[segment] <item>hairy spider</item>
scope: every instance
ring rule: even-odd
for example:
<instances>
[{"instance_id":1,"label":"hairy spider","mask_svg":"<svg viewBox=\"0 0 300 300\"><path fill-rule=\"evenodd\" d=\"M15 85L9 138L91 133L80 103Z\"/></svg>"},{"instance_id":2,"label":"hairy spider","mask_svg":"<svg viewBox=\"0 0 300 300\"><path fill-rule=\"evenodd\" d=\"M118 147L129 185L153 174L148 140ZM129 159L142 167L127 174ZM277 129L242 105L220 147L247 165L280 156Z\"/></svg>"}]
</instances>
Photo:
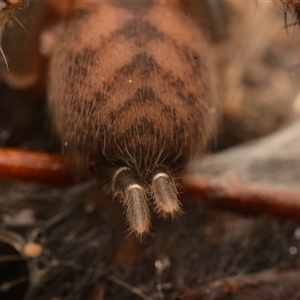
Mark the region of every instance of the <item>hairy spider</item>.
<instances>
[{"instance_id":1,"label":"hairy spider","mask_svg":"<svg viewBox=\"0 0 300 300\"><path fill-rule=\"evenodd\" d=\"M0 175L7 180L13 178L38 180L49 184L73 184L68 187L59 188L23 182L1 182L0 204L0 299L134 299L248 299L268 299L278 293L282 299L296 299L299 274L299 223L288 219L299 218L298 166L299 126L297 122L285 130L249 145L243 145L207 157L205 152L216 144L219 150L272 133L295 118L299 112L299 76L285 71L298 64L297 54L293 50L294 43L281 28L282 15L272 3L254 3L173 1L87 1L55 2L45 0L35 3L26 2L23 9L15 12L3 37L3 47L9 70L3 62L1 73L2 83L0 105L0 143L7 149L0 149ZM121 207L111 199L118 199L123 205L130 231L140 236L149 230L157 236L143 235L143 243L125 235ZM265 216L257 217L212 209L207 202L216 206L258 213L271 213L289 220ZM75 165L70 160L46 152L61 151L74 157ZM165 217L180 215L177 220L162 220L151 215L151 210ZM179 200L179 177L185 177L181 182L185 195ZM15 147L39 152L9 149ZM88 182L73 183L84 179ZM286 271L278 270L285 265Z\"/></svg>"}]
</instances>

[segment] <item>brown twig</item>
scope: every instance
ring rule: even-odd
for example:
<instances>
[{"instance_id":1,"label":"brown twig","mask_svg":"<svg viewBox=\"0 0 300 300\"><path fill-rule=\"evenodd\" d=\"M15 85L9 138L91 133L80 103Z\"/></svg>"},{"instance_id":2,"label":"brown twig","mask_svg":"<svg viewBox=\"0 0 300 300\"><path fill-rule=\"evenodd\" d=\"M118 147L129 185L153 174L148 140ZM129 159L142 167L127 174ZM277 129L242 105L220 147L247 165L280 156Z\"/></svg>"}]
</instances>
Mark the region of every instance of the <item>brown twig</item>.
<instances>
[{"instance_id":1,"label":"brown twig","mask_svg":"<svg viewBox=\"0 0 300 300\"><path fill-rule=\"evenodd\" d=\"M41 152L35 152L5 148L0 148L0 179L18 180L35 181L49 184L62 185L69 184L75 181L75 178L73 172L74 166L73 162L70 158L56 154L49 154Z\"/></svg>"},{"instance_id":2,"label":"brown twig","mask_svg":"<svg viewBox=\"0 0 300 300\"><path fill-rule=\"evenodd\" d=\"M237 181L231 181L218 177L206 177L199 175L185 177L181 182L184 191L193 196L197 196L197 198L187 198L189 202L195 202L203 201L205 204L247 212L256 213L267 213L282 217L300 219L300 192L272 186L249 183L244 183Z\"/></svg>"}]
</instances>

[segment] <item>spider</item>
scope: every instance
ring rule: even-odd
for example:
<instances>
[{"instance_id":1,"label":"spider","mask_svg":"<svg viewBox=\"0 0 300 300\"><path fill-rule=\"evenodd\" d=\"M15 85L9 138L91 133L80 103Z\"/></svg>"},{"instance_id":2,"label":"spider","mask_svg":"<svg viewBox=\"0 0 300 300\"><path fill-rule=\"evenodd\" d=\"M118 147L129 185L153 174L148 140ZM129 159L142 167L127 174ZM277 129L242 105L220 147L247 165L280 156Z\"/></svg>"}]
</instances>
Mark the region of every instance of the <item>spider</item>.
<instances>
[{"instance_id":1,"label":"spider","mask_svg":"<svg viewBox=\"0 0 300 300\"><path fill-rule=\"evenodd\" d=\"M139 298L146 299L219 299L230 296L243 298L251 285L247 274L254 273L253 281L262 287L255 292L264 294L268 287L283 278L282 295L295 294L295 281L291 278L297 278L299 223L266 217L246 217L223 211L216 211L199 203L199 198L214 200L224 198L223 203L217 202L218 208L225 204L235 210L245 202L244 209L254 211L270 211L289 218L298 216L298 207L295 201L282 205L282 198L299 199L297 191L269 187L250 183L272 178L271 183L278 181L287 185L296 185L297 174L284 180L269 168L268 159L281 163L270 149L255 167L258 149L268 149L269 144L284 145L288 141L279 137L290 137L289 144L295 144L298 125L277 136L259 142L251 148L246 146L204 159L188 168L206 175L205 179L189 177L181 182L188 195L183 203L185 214L172 222L163 222L158 218L153 218L156 237L144 236L141 244L134 238L126 236L122 214L117 203L111 203L111 196L119 197L125 206L130 229L140 234L150 229L149 207L162 214L171 216L180 210L172 168L182 171L189 150L176 146L179 154L169 156L162 150L146 150L142 147L152 132L144 125L147 135L138 137L142 142L134 160L122 158L124 149L133 150L129 140L119 150L108 144L101 159L93 154L93 140L76 140L86 132L74 130L81 121L70 121L68 117L54 116L54 123L63 139L62 148L71 147L71 152L77 159L76 173L84 173L86 177L102 176L104 191L99 194L99 181L78 184L68 188L55 188L26 183L11 184L3 182L1 198L2 203L1 218L2 222L1 245L5 270L19 269L18 273L7 271L0 289L8 299L24 297L31 299L125 299ZM268 28L279 15L270 13L270 3L260 9L271 14L266 24L264 14L256 16L258 25L268 29L266 34L271 41L269 46L247 51L250 44L241 39L241 33L251 40L257 34L259 41L264 40L264 35L252 26L238 27L240 20L253 21L253 10L237 4L223 2L216 12L214 7L202 7L207 13L199 24L203 32L199 39L211 47L218 55L212 59L208 50L207 61L219 69L224 125L219 137L219 149L272 132L296 115L292 105L298 90L288 74L281 72L285 65L285 48L275 37L275 28ZM43 84L44 57L36 58L37 47L34 43L41 40L40 49L44 55L50 53L61 30L58 20L71 20L60 43L66 41L67 48L57 48L51 63L51 98L59 99L59 93L65 90L60 85L65 77L79 75L77 83L89 91L83 78L90 68L94 52L83 47L80 52L76 50L77 33L85 26L100 4L87 9L79 3L57 5L45 2L47 19L36 6L34 11L40 19L40 26L26 49L29 54L25 64L14 67L13 56L9 49L9 30L4 35L3 46L10 70L2 69L2 79L15 88L11 90L3 86L3 107L8 110L11 104L15 118L8 123L7 113L3 112L2 143L6 146L22 145L30 149L51 150L62 147L50 143L51 139L43 111L45 107L41 101ZM210 77L214 74L191 49L178 46L173 38L168 38L150 26L147 17L152 9L163 7L164 3L139 2L129 8L127 2L106 3L108 16L115 8L119 13L125 10L130 22L124 23L126 30L108 28L110 33L101 43L105 55L113 41L120 41L129 35L136 47L146 47L148 40L163 40L169 48L175 46L185 55L194 71L207 70L208 78L201 79L203 89L210 91L212 98L217 97L210 89L214 86ZM6 149L1 153L10 159L24 157L19 178L29 175L35 178L42 177L47 182L69 182L80 178L72 179L72 162L57 156L48 156L44 153L10 152ZM145 63L170 84L175 83L172 76L161 71L164 60L159 64L139 52L135 64L121 65L120 77L142 70ZM168 116L177 116L172 107L163 106L157 90L151 91L147 86L137 92L148 101L158 103ZM174 2L164 15L189 23L186 11L176 9L189 3ZM259 97L266 87L277 103L282 103L282 98L288 99L279 111L267 103L269 98ZM102 105L106 97L116 89L109 80L105 84L106 90L93 94ZM84 107L74 107L73 114L84 114L87 108L90 117L95 108L86 102ZM203 103L209 108L206 122L215 122L215 104L210 108L211 102ZM55 115L64 111L55 102L49 110ZM11 165L3 171L8 177L17 174ZM248 100L254 95L263 100L251 106ZM65 135L63 122L71 123L72 130ZM154 160L154 167L147 165L149 159L158 153L158 161ZM281 265L287 266L287 272L278 273L274 268ZM204 145L209 139L214 126L209 124ZM279 80L285 88L276 90L272 83ZM73 65L66 70L59 69L69 59ZM264 161L267 165L257 174L250 169L260 167ZM295 165L297 156L291 151L287 156ZM140 97L127 98L136 105L142 101ZM143 41L139 35L141 30L148 30ZM181 82L177 81L177 95L183 88ZM26 112L27 118L20 124L20 116ZM117 63L119 49L112 51ZM141 72L142 80L148 80L150 76ZM157 26L163 26L162 18L157 18ZM32 75L22 81L22 74L27 73ZM138 22L130 16L139 13ZM26 106L18 97L29 100ZM17 110L11 101L19 102ZM14 119L19 129L14 132ZM196 11L188 10L193 18ZM16 16L25 27L22 17ZM234 133L232 129L237 126L241 127ZM124 111L118 111L118 119ZM264 57L256 56L263 51ZM196 202L191 194L198 196ZM192 97L181 96L192 101ZM168 161L176 164L170 167ZM36 171L36 164L42 172ZM153 203L147 203L152 196ZM33 109L25 108L32 104ZM215 17L224 15L224 19Z\"/></svg>"}]
</instances>

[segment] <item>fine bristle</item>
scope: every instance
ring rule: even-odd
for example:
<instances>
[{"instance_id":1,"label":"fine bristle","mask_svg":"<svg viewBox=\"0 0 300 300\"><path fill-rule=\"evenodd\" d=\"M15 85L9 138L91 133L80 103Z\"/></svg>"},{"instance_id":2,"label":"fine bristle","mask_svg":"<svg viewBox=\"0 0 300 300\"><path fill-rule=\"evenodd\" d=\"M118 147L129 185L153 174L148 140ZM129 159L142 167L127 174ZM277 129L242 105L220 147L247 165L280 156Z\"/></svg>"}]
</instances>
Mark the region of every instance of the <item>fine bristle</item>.
<instances>
[{"instance_id":1,"label":"fine bristle","mask_svg":"<svg viewBox=\"0 0 300 300\"><path fill-rule=\"evenodd\" d=\"M152 180L151 189L154 202L157 212L165 216L169 215L174 216L175 214L180 212L180 202L178 199L178 194L175 181L166 173L161 172L154 175Z\"/></svg>"}]
</instances>

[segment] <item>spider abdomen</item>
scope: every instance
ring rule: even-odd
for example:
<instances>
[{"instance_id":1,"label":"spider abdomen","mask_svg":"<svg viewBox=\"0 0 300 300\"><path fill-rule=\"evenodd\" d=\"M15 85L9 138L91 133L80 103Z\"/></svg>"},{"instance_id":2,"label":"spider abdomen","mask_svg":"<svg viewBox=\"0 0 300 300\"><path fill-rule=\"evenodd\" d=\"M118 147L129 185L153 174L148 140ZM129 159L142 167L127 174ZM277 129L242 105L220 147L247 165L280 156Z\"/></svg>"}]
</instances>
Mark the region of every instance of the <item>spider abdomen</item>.
<instances>
[{"instance_id":1,"label":"spider abdomen","mask_svg":"<svg viewBox=\"0 0 300 300\"><path fill-rule=\"evenodd\" d=\"M191 158L204 151L207 143L214 133L216 118L216 89L211 57L204 38L194 27L193 23L182 9L181 2L149 2L131 2L113 1L95 4L87 3L74 8L75 13L64 25L63 33L52 60L50 77L49 104L56 128L63 141L81 164L95 165L104 163L116 169L127 167L138 175L141 185L151 182L155 168L162 166L170 170L182 170Z\"/></svg>"}]
</instances>

